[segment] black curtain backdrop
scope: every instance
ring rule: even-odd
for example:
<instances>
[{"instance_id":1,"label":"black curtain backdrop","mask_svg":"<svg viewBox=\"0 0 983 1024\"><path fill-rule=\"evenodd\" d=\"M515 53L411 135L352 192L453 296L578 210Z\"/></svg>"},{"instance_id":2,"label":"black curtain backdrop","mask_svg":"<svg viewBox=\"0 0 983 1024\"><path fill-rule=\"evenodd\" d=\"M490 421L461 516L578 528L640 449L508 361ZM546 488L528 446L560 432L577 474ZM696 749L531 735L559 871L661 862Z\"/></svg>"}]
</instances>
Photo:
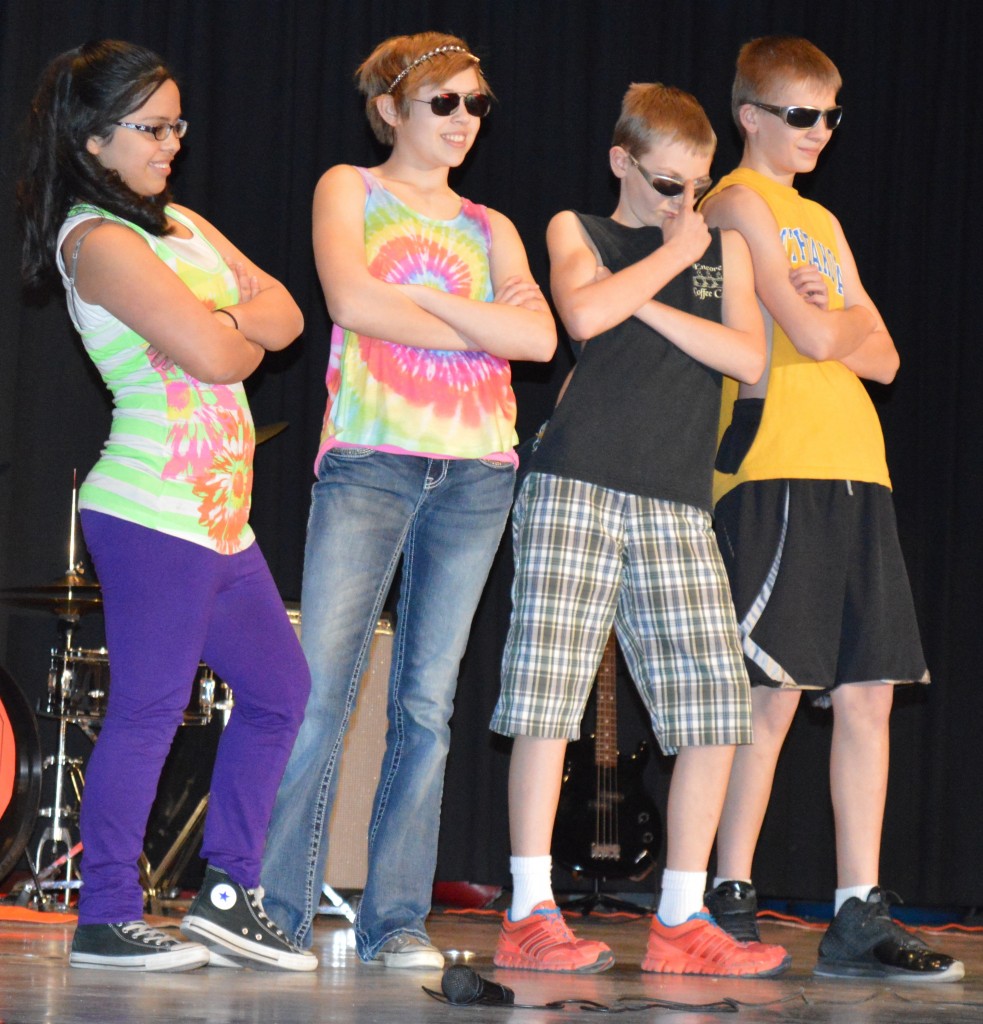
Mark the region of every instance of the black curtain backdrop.
<instances>
[{"instance_id":1,"label":"black curtain backdrop","mask_svg":"<svg viewBox=\"0 0 983 1024\"><path fill-rule=\"evenodd\" d=\"M980 639L980 387L983 359L978 339L976 242L981 228L975 185L983 150L977 119L983 97L977 66L980 39L974 0L939 0L930 6L905 0L831 0L810 6L769 0L611 0L601 3L576 0L325 0L321 2L194 0L5 0L0 15L0 588L51 582L67 569L72 478L92 466L108 428L109 404L69 324L62 300L32 305L21 295L12 204L20 125L41 69L52 56L87 39L114 35L146 44L164 55L178 75L189 130L173 181L176 197L204 214L291 289L307 316L305 334L290 350L269 358L248 387L257 424L290 423L258 450L253 524L286 600L298 598L312 464L323 407L329 324L310 255L309 224L311 192L322 171L334 162L373 163L380 158L352 83L353 69L378 41L390 35L433 28L462 34L480 56L499 101L455 184L462 193L503 211L517 223L539 282L548 283L544 230L550 215L565 207L608 213L616 200L605 154L621 97L629 82L659 80L689 89L702 100L721 139L713 172L723 174L739 159L739 142L729 119L729 89L738 45L759 34L783 32L806 35L832 56L843 74L844 122L803 191L837 211L872 296L894 335L903 366L893 387L873 389L886 434L902 541L907 557L934 685L899 692L892 727L893 751L881 880L916 904L972 906L983 903L980 871L983 757L978 740ZM509 607L511 552L505 544L479 611L461 678L445 797L438 878L507 884L506 745L487 733ZM828 900L835 882L827 776L830 717L802 709L787 744L755 869L760 891L777 896ZM42 688L56 623L50 615L1 608L0 661L34 700ZM545 419L572 358L563 344L549 367L515 365L520 437L525 438ZM636 704L625 698L620 722L626 749L647 731ZM656 757L646 776L663 804L670 764ZM86 616L77 644L100 646L101 623Z\"/></svg>"}]
</instances>

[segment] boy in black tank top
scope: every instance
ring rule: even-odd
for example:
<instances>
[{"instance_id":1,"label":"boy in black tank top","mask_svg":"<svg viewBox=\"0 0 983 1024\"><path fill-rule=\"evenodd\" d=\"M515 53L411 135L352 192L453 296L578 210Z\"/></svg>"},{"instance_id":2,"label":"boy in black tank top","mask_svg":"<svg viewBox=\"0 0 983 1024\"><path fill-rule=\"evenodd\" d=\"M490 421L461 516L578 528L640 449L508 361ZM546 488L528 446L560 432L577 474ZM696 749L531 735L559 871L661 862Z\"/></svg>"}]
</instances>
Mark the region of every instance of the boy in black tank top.
<instances>
[{"instance_id":1,"label":"boy in black tank top","mask_svg":"<svg viewBox=\"0 0 983 1024\"><path fill-rule=\"evenodd\" d=\"M515 738L510 773L513 903L500 935L494 962L500 967L567 972L604 971L615 959L606 944L575 939L555 906L550 881L550 848L567 740L577 738L584 705L612 624L665 753L678 753L669 801L667 870L642 969L653 972L768 977L785 969L789 958L782 947L736 943L702 910L706 868L736 743L749 743L749 694L730 596L710 526L710 488L722 373L756 381L764 368L763 324L755 302L748 248L733 232L709 232L693 201L705 190L716 139L698 102L678 90L651 84L629 88L609 158L621 186L618 207L610 218L560 212L548 228L553 299L572 339L588 343L538 447L514 509L516 575L513 615L503 663L503 687L491 728Z\"/></svg>"}]
</instances>

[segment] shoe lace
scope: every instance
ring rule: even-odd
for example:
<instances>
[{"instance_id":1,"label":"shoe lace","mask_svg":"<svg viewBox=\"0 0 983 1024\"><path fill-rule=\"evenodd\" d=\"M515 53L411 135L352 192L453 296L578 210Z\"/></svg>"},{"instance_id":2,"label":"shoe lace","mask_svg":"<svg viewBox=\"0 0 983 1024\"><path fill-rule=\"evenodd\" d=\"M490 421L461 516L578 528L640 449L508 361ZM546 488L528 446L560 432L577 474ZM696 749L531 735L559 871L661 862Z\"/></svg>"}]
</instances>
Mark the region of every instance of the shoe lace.
<instances>
[{"instance_id":1,"label":"shoe lace","mask_svg":"<svg viewBox=\"0 0 983 1024\"><path fill-rule=\"evenodd\" d=\"M406 933L401 933L386 943L389 952L400 952L409 947L418 948L422 948L429 944L423 942L420 938L414 935Z\"/></svg>"},{"instance_id":2,"label":"shoe lace","mask_svg":"<svg viewBox=\"0 0 983 1024\"><path fill-rule=\"evenodd\" d=\"M293 949L299 949L276 924L267 914L263 905L263 899L265 895L265 891L261 886L254 889L247 889L246 893L250 900L251 905L261 923L266 928L287 944Z\"/></svg>"},{"instance_id":3,"label":"shoe lace","mask_svg":"<svg viewBox=\"0 0 983 1024\"><path fill-rule=\"evenodd\" d=\"M721 963L731 960L735 955L741 957L750 953L749 947L744 943L737 940L723 929L708 915L701 913L692 916L689 920L698 919L704 922L704 927L692 930L686 937L679 940L679 947L692 955L713 963Z\"/></svg>"},{"instance_id":4,"label":"shoe lace","mask_svg":"<svg viewBox=\"0 0 983 1024\"><path fill-rule=\"evenodd\" d=\"M896 892L876 887L870 893L863 909L863 917L864 927L874 929L883 936L909 948L929 948L907 927L895 920L891 912L892 905L903 905L904 901ZM872 901L871 896L877 896Z\"/></svg>"},{"instance_id":5,"label":"shoe lace","mask_svg":"<svg viewBox=\"0 0 983 1024\"><path fill-rule=\"evenodd\" d=\"M124 935L144 943L159 946L171 944L174 940L164 932L142 921L135 921L121 925L120 930Z\"/></svg>"},{"instance_id":6,"label":"shoe lace","mask_svg":"<svg viewBox=\"0 0 983 1024\"><path fill-rule=\"evenodd\" d=\"M878 921L885 922L889 924L893 923L891 908L893 904L903 905L903 901L897 893L878 887L874 887L863 904L862 911L862 919L866 922Z\"/></svg>"},{"instance_id":7,"label":"shoe lace","mask_svg":"<svg viewBox=\"0 0 983 1024\"><path fill-rule=\"evenodd\" d=\"M543 925L557 941L571 943L576 941L574 936L566 922L561 911L557 908L550 908L537 911Z\"/></svg>"}]
</instances>

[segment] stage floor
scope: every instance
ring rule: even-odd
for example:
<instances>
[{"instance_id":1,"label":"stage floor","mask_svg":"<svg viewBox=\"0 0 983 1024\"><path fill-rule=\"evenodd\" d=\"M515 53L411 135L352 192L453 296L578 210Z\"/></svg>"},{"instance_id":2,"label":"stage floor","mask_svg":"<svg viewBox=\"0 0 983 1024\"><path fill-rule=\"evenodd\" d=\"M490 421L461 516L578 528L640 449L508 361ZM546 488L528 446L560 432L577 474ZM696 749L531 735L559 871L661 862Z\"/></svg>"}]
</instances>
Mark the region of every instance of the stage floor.
<instances>
[{"instance_id":1,"label":"stage floor","mask_svg":"<svg viewBox=\"0 0 983 1024\"><path fill-rule=\"evenodd\" d=\"M182 974L129 974L124 972L68 969L67 955L74 924L53 912L37 922L0 921L0 1024L96 1024L176 1022L210 1024L340 1022L417 1024L458 1020L470 1024L519 1021L531 1023L591 1019L578 1007L556 1010L442 1005L422 992L423 985L440 990L440 971L402 971L359 963L353 948L353 931L342 917L322 917L316 924L315 949L322 961L316 973L305 975L210 968ZM763 923L763 938L784 944L794 956L792 969L780 979L765 981L709 980L644 975L637 969L645 947L647 920L597 914L574 922L579 934L608 941L619 958L616 967L598 976L569 976L495 970L491 963L499 919L497 913L435 912L430 923L431 938L451 959L464 957L482 976L512 988L520 1004L565 999L593 1000L614 1008L620 998L636 1007L620 1014L618 1020L708 1022L731 1016L747 1024L770 1022L861 1024L983 1022L983 937L958 933L931 934L931 944L965 961L966 981L951 984L895 987L872 983L817 981L810 975L821 931L775 923ZM641 1006L659 1000L685 1004L692 1010ZM154 922L176 925L176 916Z\"/></svg>"}]
</instances>

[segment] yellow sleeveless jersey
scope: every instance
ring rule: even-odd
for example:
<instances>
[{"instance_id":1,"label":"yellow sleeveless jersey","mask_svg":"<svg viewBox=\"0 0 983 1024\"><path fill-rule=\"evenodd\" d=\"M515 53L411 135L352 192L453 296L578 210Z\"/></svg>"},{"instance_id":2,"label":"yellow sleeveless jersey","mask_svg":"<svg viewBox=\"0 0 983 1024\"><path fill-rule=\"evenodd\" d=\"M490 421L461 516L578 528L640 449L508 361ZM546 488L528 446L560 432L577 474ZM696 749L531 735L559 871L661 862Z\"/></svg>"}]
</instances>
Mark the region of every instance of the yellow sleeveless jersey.
<instances>
[{"instance_id":1,"label":"yellow sleeveless jersey","mask_svg":"<svg viewBox=\"0 0 983 1024\"><path fill-rule=\"evenodd\" d=\"M799 353L776 321L773 325L770 373L760 426L750 448L735 474L714 473L714 503L743 481L790 478L850 480L890 485L882 432L877 413L861 380L838 360L817 361ZM801 197L794 188L779 184L751 169L740 167L720 180L711 196L733 185L744 185L764 198L772 212L791 267L814 264L828 281L830 310L844 307L842 272L830 215L821 205ZM731 421L739 383L725 377L718 440Z\"/></svg>"}]
</instances>

